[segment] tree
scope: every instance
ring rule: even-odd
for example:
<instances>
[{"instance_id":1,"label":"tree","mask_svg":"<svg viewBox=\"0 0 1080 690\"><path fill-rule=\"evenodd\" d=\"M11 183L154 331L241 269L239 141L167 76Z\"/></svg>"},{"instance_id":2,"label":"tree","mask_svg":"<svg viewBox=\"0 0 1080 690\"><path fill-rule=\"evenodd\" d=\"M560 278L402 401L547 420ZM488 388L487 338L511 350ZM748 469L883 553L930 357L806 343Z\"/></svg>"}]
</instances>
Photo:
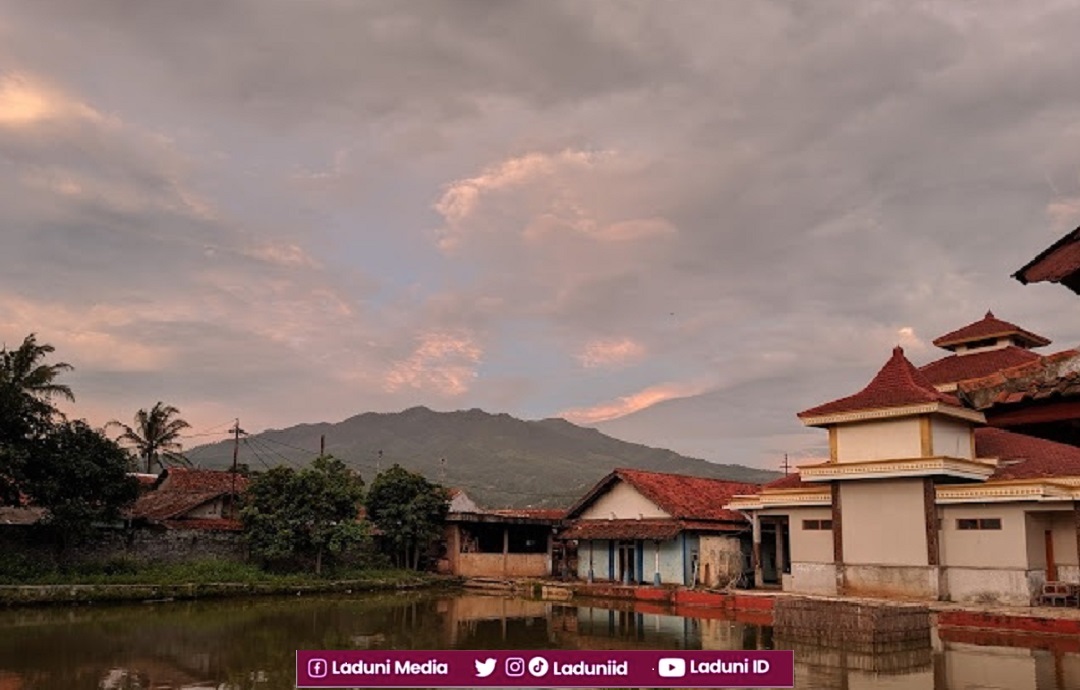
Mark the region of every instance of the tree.
<instances>
[{"instance_id":1,"label":"tree","mask_svg":"<svg viewBox=\"0 0 1080 690\"><path fill-rule=\"evenodd\" d=\"M379 474L371 484L366 505L369 519L380 529L394 549L393 558L402 567L419 568L422 551L439 537L448 509L449 496L445 488L430 482L422 475L408 471L396 464L392 468Z\"/></svg>"},{"instance_id":2,"label":"tree","mask_svg":"<svg viewBox=\"0 0 1080 690\"><path fill-rule=\"evenodd\" d=\"M191 427L186 421L176 416L180 414L177 408L158 401L149 412L142 408L135 414L133 427L114 420L107 423L107 428L120 427L123 431L116 441L130 444L146 462L146 472L151 474L154 461L164 470L164 458L174 463L186 466L190 464L179 451L183 448L178 440L181 431Z\"/></svg>"},{"instance_id":3,"label":"tree","mask_svg":"<svg viewBox=\"0 0 1080 690\"><path fill-rule=\"evenodd\" d=\"M119 445L81 421L57 423L48 431L35 448L33 460L24 467L24 489L33 504L47 510L43 523L57 529L62 543L87 534L95 523L106 523L118 520L123 509L131 504L138 497L138 481L128 474L128 455Z\"/></svg>"},{"instance_id":4,"label":"tree","mask_svg":"<svg viewBox=\"0 0 1080 690\"><path fill-rule=\"evenodd\" d=\"M31 455L31 448L35 441L48 432L56 418L63 417L52 401L58 397L74 400L72 392L68 386L57 383L56 379L61 373L73 369L68 363L45 364L43 360L56 349L52 345L38 343L35 334L29 334L17 349L0 348L0 504L20 502L20 473Z\"/></svg>"},{"instance_id":5,"label":"tree","mask_svg":"<svg viewBox=\"0 0 1080 690\"><path fill-rule=\"evenodd\" d=\"M363 482L339 460L328 456L317 458L310 467L298 471L288 467L276 467L253 479L245 495L241 517L252 553L267 561L279 563L303 559L313 561L315 573L321 575L325 556L341 556L351 549L365 542L368 537L366 527L358 519L358 511L363 495Z\"/></svg>"}]
</instances>

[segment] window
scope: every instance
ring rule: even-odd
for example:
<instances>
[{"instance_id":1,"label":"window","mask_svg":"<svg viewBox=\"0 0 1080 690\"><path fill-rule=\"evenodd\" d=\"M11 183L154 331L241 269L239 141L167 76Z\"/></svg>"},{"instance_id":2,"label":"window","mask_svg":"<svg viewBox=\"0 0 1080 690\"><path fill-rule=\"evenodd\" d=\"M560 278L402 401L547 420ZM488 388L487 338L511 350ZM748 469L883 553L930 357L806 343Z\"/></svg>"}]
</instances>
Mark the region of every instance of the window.
<instances>
[{"instance_id":1,"label":"window","mask_svg":"<svg viewBox=\"0 0 1080 690\"><path fill-rule=\"evenodd\" d=\"M809 520L803 520L803 530L832 530L832 519L811 519Z\"/></svg>"},{"instance_id":2,"label":"window","mask_svg":"<svg viewBox=\"0 0 1080 690\"><path fill-rule=\"evenodd\" d=\"M957 519L957 530L1002 530L1001 518L970 518L966 519Z\"/></svg>"}]
</instances>

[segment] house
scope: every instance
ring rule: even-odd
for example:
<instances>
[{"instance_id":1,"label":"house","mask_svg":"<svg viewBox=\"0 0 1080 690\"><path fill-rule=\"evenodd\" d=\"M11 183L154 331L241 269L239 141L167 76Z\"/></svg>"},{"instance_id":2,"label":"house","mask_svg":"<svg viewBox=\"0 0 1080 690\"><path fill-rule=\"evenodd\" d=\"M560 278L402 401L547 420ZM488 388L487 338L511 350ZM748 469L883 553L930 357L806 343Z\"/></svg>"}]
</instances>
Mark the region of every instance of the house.
<instances>
[{"instance_id":1,"label":"house","mask_svg":"<svg viewBox=\"0 0 1080 690\"><path fill-rule=\"evenodd\" d=\"M482 510L460 491L451 497L451 509L444 521L445 555L440 559L439 570L463 577L511 578L516 577L546 577L555 573L557 559L553 557L553 537L561 524L565 511L561 509L512 509ZM464 507L468 510L453 510Z\"/></svg>"},{"instance_id":2,"label":"house","mask_svg":"<svg viewBox=\"0 0 1080 690\"><path fill-rule=\"evenodd\" d=\"M151 489L139 497L130 510L130 517L133 522L157 525L172 529L187 529L217 531L239 531L241 527L238 517L239 499L247 488L249 480L242 475L230 472L182 468L174 468L164 470Z\"/></svg>"},{"instance_id":3,"label":"house","mask_svg":"<svg viewBox=\"0 0 1080 690\"><path fill-rule=\"evenodd\" d=\"M765 486L759 493L737 497L726 506L749 515L753 526L755 583L803 593L894 596L1031 605L1046 581L1080 582L1080 448L986 426L986 416L952 393L940 390L897 349L863 391L799 412L802 423L828 431L829 458Z\"/></svg>"},{"instance_id":4,"label":"house","mask_svg":"<svg viewBox=\"0 0 1080 690\"><path fill-rule=\"evenodd\" d=\"M721 587L740 579L749 560L749 522L743 515L724 507L735 495L758 491L757 485L680 475L628 469L617 469L601 480L567 512L568 529L560 535L560 540L577 540L578 577L591 581L603 580L632 584L670 584Z\"/></svg>"},{"instance_id":5,"label":"house","mask_svg":"<svg viewBox=\"0 0 1080 690\"><path fill-rule=\"evenodd\" d=\"M1077 228L1046 249L1012 275L1023 284L1039 282L1051 282L1063 285L1075 293L1080 294L1080 228Z\"/></svg>"}]
</instances>

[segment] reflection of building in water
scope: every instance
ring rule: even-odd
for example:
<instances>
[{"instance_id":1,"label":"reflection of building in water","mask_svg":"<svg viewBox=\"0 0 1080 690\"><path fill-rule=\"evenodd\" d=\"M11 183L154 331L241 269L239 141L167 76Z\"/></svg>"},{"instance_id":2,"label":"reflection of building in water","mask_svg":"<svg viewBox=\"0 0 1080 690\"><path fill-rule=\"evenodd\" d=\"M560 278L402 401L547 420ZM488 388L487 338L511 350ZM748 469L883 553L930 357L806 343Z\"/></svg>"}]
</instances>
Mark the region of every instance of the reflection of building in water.
<instances>
[{"instance_id":1,"label":"reflection of building in water","mask_svg":"<svg viewBox=\"0 0 1080 690\"><path fill-rule=\"evenodd\" d=\"M548 602L486 595L464 595L440 600L437 606L443 618L445 629L445 638L449 647L453 648L470 640L479 640L482 644L496 640L503 642L524 641L535 638L535 631L547 625L552 605Z\"/></svg>"}]
</instances>

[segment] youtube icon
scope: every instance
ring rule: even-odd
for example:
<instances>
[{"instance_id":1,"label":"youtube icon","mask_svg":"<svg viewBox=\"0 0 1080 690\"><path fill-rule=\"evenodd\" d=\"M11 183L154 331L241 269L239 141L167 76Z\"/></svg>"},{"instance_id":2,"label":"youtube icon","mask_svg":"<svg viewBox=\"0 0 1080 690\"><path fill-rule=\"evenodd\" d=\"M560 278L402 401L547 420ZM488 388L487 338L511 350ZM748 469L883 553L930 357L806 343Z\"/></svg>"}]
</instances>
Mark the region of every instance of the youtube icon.
<instances>
[{"instance_id":1,"label":"youtube icon","mask_svg":"<svg viewBox=\"0 0 1080 690\"><path fill-rule=\"evenodd\" d=\"M661 658L658 664L658 672L659 676L667 678L677 678L685 676L686 672L686 663L685 659L679 658Z\"/></svg>"}]
</instances>

